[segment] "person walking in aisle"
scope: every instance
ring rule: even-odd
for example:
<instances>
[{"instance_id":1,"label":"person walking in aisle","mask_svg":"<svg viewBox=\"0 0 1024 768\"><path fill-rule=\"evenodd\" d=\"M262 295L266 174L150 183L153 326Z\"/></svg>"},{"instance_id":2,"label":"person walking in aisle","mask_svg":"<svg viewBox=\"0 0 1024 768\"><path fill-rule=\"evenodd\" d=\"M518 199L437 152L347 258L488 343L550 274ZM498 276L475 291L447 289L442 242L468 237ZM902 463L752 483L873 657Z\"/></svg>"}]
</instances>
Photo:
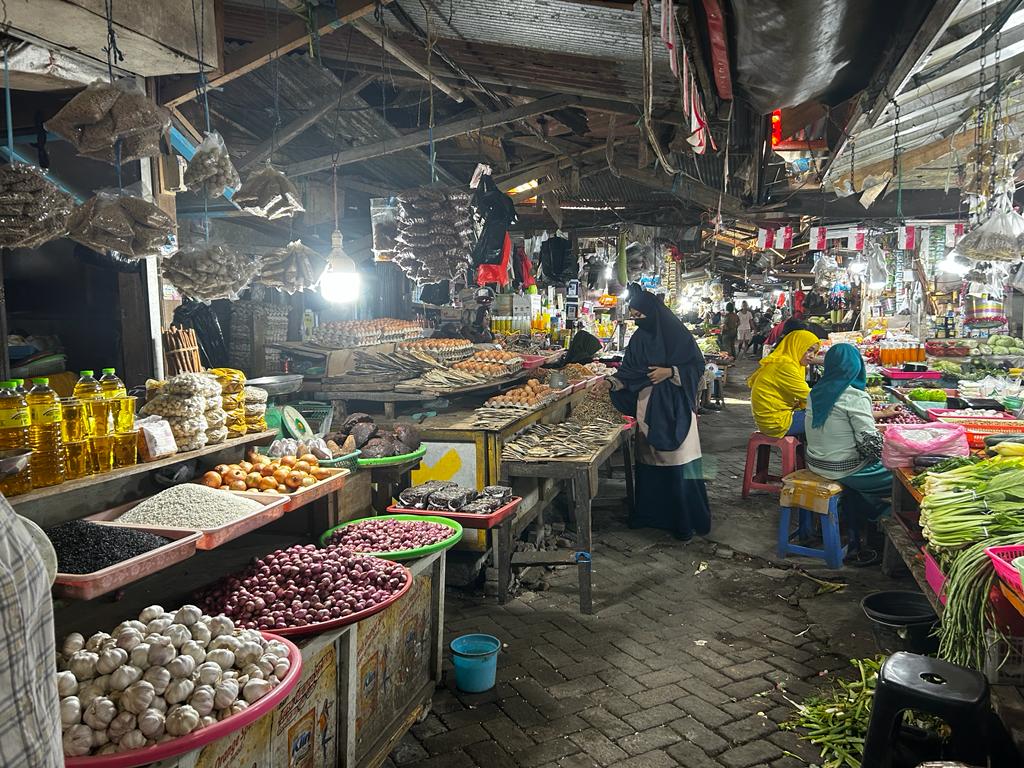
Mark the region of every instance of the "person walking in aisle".
<instances>
[{"instance_id":1,"label":"person walking in aisle","mask_svg":"<svg viewBox=\"0 0 1024 768\"><path fill-rule=\"evenodd\" d=\"M739 324L739 318L735 311L735 307L733 303L726 304L726 313L722 318L722 326L720 338L720 351L727 352L733 359L737 359L737 348L736 343Z\"/></svg>"},{"instance_id":2,"label":"person walking in aisle","mask_svg":"<svg viewBox=\"0 0 1024 768\"><path fill-rule=\"evenodd\" d=\"M698 388L705 371L704 358L691 333L662 301L636 284L630 284L628 293L630 314L637 327L626 349L622 364L618 371L604 380L603 385L611 388L611 400L619 412L637 418L636 502L629 521L631 527L651 527L670 531L677 538L685 541L710 532L711 518L703 470L697 422Z\"/></svg>"},{"instance_id":3,"label":"person walking in aisle","mask_svg":"<svg viewBox=\"0 0 1024 768\"><path fill-rule=\"evenodd\" d=\"M742 355L748 351L753 335L755 320L754 316L749 307L747 301L741 302L741 308L738 313L737 352L737 359Z\"/></svg>"}]
</instances>

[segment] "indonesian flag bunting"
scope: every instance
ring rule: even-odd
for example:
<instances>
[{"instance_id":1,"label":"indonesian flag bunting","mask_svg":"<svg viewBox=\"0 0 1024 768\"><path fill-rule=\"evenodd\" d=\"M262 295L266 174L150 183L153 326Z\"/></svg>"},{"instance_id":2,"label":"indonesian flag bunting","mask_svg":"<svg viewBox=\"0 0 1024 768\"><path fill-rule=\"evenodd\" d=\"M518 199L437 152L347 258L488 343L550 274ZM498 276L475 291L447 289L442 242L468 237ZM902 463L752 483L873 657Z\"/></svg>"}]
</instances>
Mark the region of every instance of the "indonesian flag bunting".
<instances>
[{"instance_id":1,"label":"indonesian flag bunting","mask_svg":"<svg viewBox=\"0 0 1024 768\"><path fill-rule=\"evenodd\" d=\"M793 244L793 227L788 225L780 228L776 233L776 238L777 248L784 250L787 250L791 248Z\"/></svg>"},{"instance_id":2,"label":"indonesian flag bunting","mask_svg":"<svg viewBox=\"0 0 1024 768\"><path fill-rule=\"evenodd\" d=\"M914 226L901 226L898 228L897 243L897 249L902 250L914 250L916 245L915 238L916 231Z\"/></svg>"},{"instance_id":3,"label":"indonesian flag bunting","mask_svg":"<svg viewBox=\"0 0 1024 768\"><path fill-rule=\"evenodd\" d=\"M809 227L809 251L823 251L827 250L827 228L822 226Z\"/></svg>"},{"instance_id":4,"label":"indonesian flag bunting","mask_svg":"<svg viewBox=\"0 0 1024 768\"><path fill-rule=\"evenodd\" d=\"M758 248L763 250L775 247L775 240L776 230L772 229L759 228L758 233Z\"/></svg>"},{"instance_id":5,"label":"indonesian flag bunting","mask_svg":"<svg viewBox=\"0 0 1024 768\"><path fill-rule=\"evenodd\" d=\"M864 250L865 240L865 230L860 228L855 228L850 230L847 239L847 249L851 250L860 251Z\"/></svg>"},{"instance_id":6,"label":"indonesian flag bunting","mask_svg":"<svg viewBox=\"0 0 1024 768\"><path fill-rule=\"evenodd\" d=\"M947 224L945 228L945 239L947 247L952 247L956 245L958 241L962 238L965 232L965 224L961 222L951 224Z\"/></svg>"}]
</instances>

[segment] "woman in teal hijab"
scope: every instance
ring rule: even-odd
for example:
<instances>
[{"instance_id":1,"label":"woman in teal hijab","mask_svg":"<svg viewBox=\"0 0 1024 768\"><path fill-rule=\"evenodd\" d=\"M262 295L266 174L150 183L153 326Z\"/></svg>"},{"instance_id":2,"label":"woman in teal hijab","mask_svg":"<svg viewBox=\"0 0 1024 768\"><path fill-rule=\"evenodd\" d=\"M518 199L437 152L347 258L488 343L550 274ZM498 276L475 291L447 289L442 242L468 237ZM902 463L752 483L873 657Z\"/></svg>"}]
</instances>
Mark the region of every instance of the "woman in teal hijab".
<instances>
[{"instance_id":1,"label":"woman in teal hijab","mask_svg":"<svg viewBox=\"0 0 1024 768\"><path fill-rule=\"evenodd\" d=\"M866 391L866 368L858 350L850 344L835 344L824 357L824 374L812 389L808 399L806 418L806 459L808 469L843 486L842 508L850 534L848 563L867 564L877 561L877 552L861 548L859 532L863 521L874 521L889 511L892 482L892 475L880 462L882 438L875 425L875 420L894 413L891 409L874 414L870 397Z\"/></svg>"}]
</instances>

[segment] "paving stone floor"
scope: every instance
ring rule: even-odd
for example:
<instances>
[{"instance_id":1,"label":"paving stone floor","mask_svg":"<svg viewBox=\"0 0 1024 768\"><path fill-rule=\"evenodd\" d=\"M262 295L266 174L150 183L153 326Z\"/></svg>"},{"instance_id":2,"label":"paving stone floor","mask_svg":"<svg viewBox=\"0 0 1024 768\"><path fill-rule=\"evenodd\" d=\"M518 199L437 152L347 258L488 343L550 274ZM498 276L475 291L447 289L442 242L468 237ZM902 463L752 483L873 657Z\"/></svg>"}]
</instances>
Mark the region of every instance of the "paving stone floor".
<instances>
[{"instance_id":1,"label":"paving stone floor","mask_svg":"<svg viewBox=\"0 0 1024 768\"><path fill-rule=\"evenodd\" d=\"M752 429L743 378L746 365L728 386L726 410L702 416L700 425L715 526L707 539L683 545L661 532L626 528L621 473L603 483L595 508L594 588L596 615L578 613L575 570L547 573L547 589L524 592L502 607L492 598L449 590L445 609L448 638L468 632L490 632L506 644L499 658L497 687L482 695L456 693L451 673L433 698L433 712L406 735L392 754L386 768L605 768L746 768L752 766L796 768L816 759L816 751L779 726L793 711L786 698L798 699L844 671L850 657L875 653L868 627L857 605L862 594L890 583L875 569L844 569L840 577L851 582L844 591L815 597L816 585L792 568L795 563L820 576L828 576L820 561L801 559L778 562L774 555L775 503L766 495L742 501L740 483L747 437Z\"/></svg>"}]
</instances>

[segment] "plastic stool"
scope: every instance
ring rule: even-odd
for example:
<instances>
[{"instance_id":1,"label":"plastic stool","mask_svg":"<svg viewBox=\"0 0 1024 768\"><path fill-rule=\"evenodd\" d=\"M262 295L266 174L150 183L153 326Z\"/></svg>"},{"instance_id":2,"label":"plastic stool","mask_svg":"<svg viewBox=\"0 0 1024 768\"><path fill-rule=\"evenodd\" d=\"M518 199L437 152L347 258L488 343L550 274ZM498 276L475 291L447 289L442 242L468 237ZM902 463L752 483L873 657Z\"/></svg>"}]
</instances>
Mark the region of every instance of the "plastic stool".
<instances>
[{"instance_id":1,"label":"plastic stool","mask_svg":"<svg viewBox=\"0 0 1024 768\"><path fill-rule=\"evenodd\" d=\"M777 494L781 489L781 479L804 466L801 443L797 438L790 436L774 438L755 431L748 440L747 454L742 489L742 498L748 498L752 490L761 490ZM782 459L782 475L778 476L769 474L769 465L772 447L780 448Z\"/></svg>"},{"instance_id":2,"label":"plastic stool","mask_svg":"<svg viewBox=\"0 0 1024 768\"><path fill-rule=\"evenodd\" d=\"M987 766L987 724L989 712L989 687L986 678L980 673L940 660L905 652L896 652L884 662L878 676L862 762L864 766L887 768L899 730L902 712L908 708L941 717L952 729L951 739L943 759Z\"/></svg>"},{"instance_id":3,"label":"plastic stool","mask_svg":"<svg viewBox=\"0 0 1024 768\"><path fill-rule=\"evenodd\" d=\"M821 477L807 469L802 469L783 477L783 485L780 497L780 511L777 547L779 557L783 558L789 553L824 559L830 568L837 569L842 567L846 549L841 543L839 525L838 502L843 490L841 485ZM819 549L792 543L793 536L806 537L812 533L815 514L820 522L823 548ZM794 510L800 513L796 532L791 532L791 518Z\"/></svg>"}]
</instances>

